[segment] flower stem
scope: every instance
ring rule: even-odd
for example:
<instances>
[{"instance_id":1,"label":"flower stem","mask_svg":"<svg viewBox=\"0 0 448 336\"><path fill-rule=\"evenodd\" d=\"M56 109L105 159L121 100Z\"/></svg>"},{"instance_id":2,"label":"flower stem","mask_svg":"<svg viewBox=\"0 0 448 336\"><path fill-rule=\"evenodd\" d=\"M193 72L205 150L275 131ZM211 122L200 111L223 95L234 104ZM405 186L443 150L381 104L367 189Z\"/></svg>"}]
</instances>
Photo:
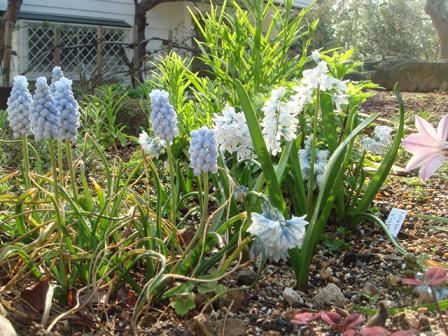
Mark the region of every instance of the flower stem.
<instances>
[{"instance_id":1,"label":"flower stem","mask_svg":"<svg viewBox=\"0 0 448 336\"><path fill-rule=\"evenodd\" d=\"M313 199L315 176L316 147L317 143L317 133L318 119L320 104L320 90L318 87L316 97L316 102L313 121L312 140L311 149L310 170L308 191L307 200L308 214L308 218L311 218L313 214Z\"/></svg>"},{"instance_id":2,"label":"flower stem","mask_svg":"<svg viewBox=\"0 0 448 336\"><path fill-rule=\"evenodd\" d=\"M429 285L430 288L432 296L436 309L437 312L441 321L443 329L444 329L446 335L448 335L448 329L442 314L442 312L437 298L436 293L433 286Z\"/></svg>"},{"instance_id":3,"label":"flower stem","mask_svg":"<svg viewBox=\"0 0 448 336\"><path fill-rule=\"evenodd\" d=\"M50 139L48 143L50 159L52 171L53 185L53 190L56 202L59 206L59 201L58 192L57 187L58 189L58 178L57 165L55 157L55 153L53 140Z\"/></svg>"},{"instance_id":4,"label":"flower stem","mask_svg":"<svg viewBox=\"0 0 448 336\"><path fill-rule=\"evenodd\" d=\"M67 161L69 170L71 184L74 198L78 201L78 191L77 189L75 177L73 163L72 151L71 144L69 140L66 140L65 144L66 146Z\"/></svg>"},{"instance_id":5,"label":"flower stem","mask_svg":"<svg viewBox=\"0 0 448 336\"><path fill-rule=\"evenodd\" d=\"M175 228L176 224L175 225L176 218L176 196L175 177L174 162L173 155L171 149L171 145L167 142L166 148L168 159L170 178L171 195L170 196L170 221Z\"/></svg>"},{"instance_id":6,"label":"flower stem","mask_svg":"<svg viewBox=\"0 0 448 336\"><path fill-rule=\"evenodd\" d=\"M64 222L63 214L61 214L59 209L63 209L60 205L59 201L58 182L57 165L55 156L54 143L51 138L48 143L50 158L52 169L53 184L54 202L56 218L56 223L58 228L59 248L60 259L59 264L59 270L60 274L62 274L64 282L62 286L62 290L64 294L64 299L68 298L68 281L66 269L65 252L65 246L68 245L67 247L70 252L70 244L64 243ZM67 242L69 242L68 235L65 240Z\"/></svg>"},{"instance_id":7,"label":"flower stem","mask_svg":"<svg viewBox=\"0 0 448 336\"><path fill-rule=\"evenodd\" d=\"M174 272L176 272L178 267L186 258L188 254L194 247L196 243L203 233L205 234L206 227L208 214L209 195L208 180L208 174L204 172L203 177L203 181L204 187L203 185L202 201L201 218L199 226L184 252L178 262L174 267ZM200 186L201 180L199 177L198 182Z\"/></svg>"},{"instance_id":8,"label":"flower stem","mask_svg":"<svg viewBox=\"0 0 448 336\"><path fill-rule=\"evenodd\" d=\"M62 140L58 140L57 144L58 156L58 162L59 176L59 180L61 184L62 186L64 182L63 171L63 157L62 144Z\"/></svg>"},{"instance_id":9,"label":"flower stem","mask_svg":"<svg viewBox=\"0 0 448 336\"><path fill-rule=\"evenodd\" d=\"M24 182L26 189L30 188L31 184L29 176L29 161L28 144L26 136L22 136L21 141L22 139L23 157L23 176Z\"/></svg>"}]
</instances>

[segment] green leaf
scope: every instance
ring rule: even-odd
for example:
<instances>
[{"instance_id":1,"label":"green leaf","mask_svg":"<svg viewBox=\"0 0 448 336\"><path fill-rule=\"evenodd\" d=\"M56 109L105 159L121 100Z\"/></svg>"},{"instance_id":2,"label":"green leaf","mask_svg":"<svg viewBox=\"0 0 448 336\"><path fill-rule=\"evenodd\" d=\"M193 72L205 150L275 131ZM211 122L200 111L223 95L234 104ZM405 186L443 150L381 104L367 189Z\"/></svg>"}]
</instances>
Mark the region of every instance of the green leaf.
<instances>
[{"instance_id":1,"label":"green leaf","mask_svg":"<svg viewBox=\"0 0 448 336\"><path fill-rule=\"evenodd\" d=\"M334 115L333 104L332 98L330 94L324 92L321 95L320 105L322 113L323 133L326 139L330 153L331 154L336 150L338 141L337 136L337 127L336 120Z\"/></svg>"},{"instance_id":2,"label":"green leaf","mask_svg":"<svg viewBox=\"0 0 448 336\"><path fill-rule=\"evenodd\" d=\"M189 293L177 297L174 301L170 303L170 305L175 311L177 315L183 316L196 307L195 302L195 297L194 293Z\"/></svg>"},{"instance_id":3,"label":"green leaf","mask_svg":"<svg viewBox=\"0 0 448 336\"><path fill-rule=\"evenodd\" d=\"M294 141L292 145L291 152L289 157L289 161L291 166L292 178L295 183L288 185L293 192L292 199L293 197L294 207L296 210L296 215L305 215L307 212L307 205L305 185L301 172L300 161L299 159L297 142Z\"/></svg>"},{"instance_id":4,"label":"green leaf","mask_svg":"<svg viewBox=\"0 0 448 336\"><path fill-rule=\"evenodd\" d=\"M265 178L269 196L273 205L283 213L286 209L286 205L277 179L275 170L269 153L266 146L254 108L244 87L238 80L235 80L235 88L245 115L246 121L249 127L249 130L254 147L259 161L262 167L263 173Z\"/></svg>"},{"instance_id":5,"label":"green leaf","mask_svg":"<svg viewBox=\"0 0 448 336\"><path fill-rule=\"evenodd\" d=\"M212 281L210 282L205 282L199 283L197 287L199 295L200 294L204 294L216 291L217 286L218 282L216 281Z\"/></svg>"},{"instance_id":6,"label":"green leaf","mask_svg":"<svg viewBox=\"0 0 448 336\"><path fill-rule=\"evenodd\" d=\"M338 164L345 154L345 150L358 134L362 131L379 116L373 115L366 119L352 131L348 137L340 144L331 157L327 165L323 178L318 196L315 205L315 209L306 233L302 249L302 257L298 279L298 285L302 288L306 288L308 282L309 272L309 268L314 250L319 240L327 219L330 213L331 207L337 190L334 190L340 177L344 172L342 167Z\"/></svg>"},{"instance_id":7,"label":"green leaf","mask_svg":"<svg viewBox=\"0 0 448 336\"><path fill-rule=\"evenodd\" d=\"M399 105L400 115L400 121L399 128L394 141L391 147L387 153L381 165L376 173L371 180L363 196L354 210L351 215L352 220L358 213L366 212L371 203L386 179L394 162L397 153L401 143L401 140L404 134L404 128L405 116L403 100L398 85L395 88L395 94ZM357 224L355 221L353 225Z\"/></svg>"}]
</instances>

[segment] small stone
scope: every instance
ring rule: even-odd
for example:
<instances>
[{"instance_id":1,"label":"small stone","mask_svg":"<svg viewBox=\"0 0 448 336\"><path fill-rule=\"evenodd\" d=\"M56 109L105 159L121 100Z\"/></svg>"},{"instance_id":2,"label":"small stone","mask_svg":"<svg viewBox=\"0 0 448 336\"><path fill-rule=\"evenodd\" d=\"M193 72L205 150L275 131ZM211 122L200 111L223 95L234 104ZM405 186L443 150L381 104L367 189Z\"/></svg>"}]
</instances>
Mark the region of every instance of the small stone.
<instances>
[{"instance_id":1,"label":"small stone","mask_svg":"<svg viewBox=\"0 0 448 336\"><path fill-rule=\"evenodd\" d=\"M250 269L241 269L236 275L236 280L239 285L251 285L255 282L257 275L255 272Z\"/></svg>"},{"instance_id":2,"label":"small stone","mask_svg":"<svg viewBox=\"0 0 448 336\"><path fill-rule=\"evenodd\" d=\"M295 305L295 304L299 303L300 297L300 296L296 291L289 287L288 287L286 288L285 288L282 294L283 299L289 303L291 305Z\"/></svg>"},{"instance_id":3,"label":"small stone","mask_svg":"<svg viewBox=\"0 0 448 336\"><path fill-rule=\"evenodd\" d=\"M262 322L261 327L263 330L268 331L275 331L282 332L282 336L286 332L291 332L294 330L294 326L290 321L286 320L281 317L280 317L273 320L266 320Z\"/></svg>"},{"instance_id":4,"label":"small stone","mask_svg":"<svg viewBox=\"0 0 448 336\"><path fill-rule=\"evenodd\" d=\"M314 305L319 308L325 308L333 306L342 307L345 300L345 298L341 290L336 284L330 283L324 288L319 290L315 296L313 300Z\"/></svg>"},{"instance_id":5,"label":"small stone","mask_svg":"<svg viewBox=\"0 0 448 336\"><path fill-rule=\"evenodd\" d=\"M419 324L420 324L418 320L413 313L409 312L406 312L404 318L405 321L410 328L415 329L419 329Z\"/></svg>"},{"instance_id":6,"label":"small stone","mask_svg":"<svg viewBox=\"0 0 448 336\"><path fill-rule=\"evenodd\" d=\"M224 320L218 320L216 323L217 330L215 334L218 335L235 336L239 336L246 335L246 324L243 320L235 318L228 318Z\"/></svg>"},{"instance_id":7,"label":"small stone","mask_svg":"<svg viewBox=\"0 0 448 336\"><path fill-rule=\"evenodd\" d=\"M15 336L17 335L14 328L11 323L7 318L0 315L0 335L3 336Z\"/></svg>"},{"instance_id":8,"label":"small stone","mask_svg":"<svg viewBox=\"0 0 448 336\"><path fill-rule=\"evenodd\" d=\"M401 281L399 277L392 275L391 275L387 277L387 283L389 287L395 287L399 286Z\"/></svg>"},{"instance_id":9,"label":"small stone","mask_svg":"<svg viewBox=\"0 0 448 336\"><path fill-rule=\"evenodd\" d=\"M269 330L266 334L266 336L281 336L280 332L272 330Z\"/></svg>"},{"instance_id":10,"label":"small stone","mask_svg":"<svg viewBox=\"0 0 448 336\"><path fill-rule=\"evenodd\" d=\"M271 318L277 318L281 316L282 314L282 312L278 310L273 310L272 315L271 313Z\"/></svg>"},{"instance_id":11,"label":"small stone","mask_svg":"<svg viewBox=\"0 0 448 336\"><path fill-rule=\"evenodd\" d=\"M325 280L329 278L331 275L332 277L332 269L328 267L323 269L319 272L319 274L321 279Z\"/></svg>"},{"instance_id":12,"label":"small stone","mask_svg":"<svg viewBox=\"0 0 448 336\"><path fill-rule=\"evenodd\" d=\"M424 314L428 313L428 308L426 307L420 307L418 310L419 313Z\"/></svg>"},{"instance_id":13,"label":"small stone","mask_svg":"<svg viewBox=\"0 0 448 336\"><path fill-rule=\"evenodd\" d=\"M334 276L330 276L328 280L330 282L336 284L340 284L341 281L336 277Z\"/></svg>"}]
</instances>

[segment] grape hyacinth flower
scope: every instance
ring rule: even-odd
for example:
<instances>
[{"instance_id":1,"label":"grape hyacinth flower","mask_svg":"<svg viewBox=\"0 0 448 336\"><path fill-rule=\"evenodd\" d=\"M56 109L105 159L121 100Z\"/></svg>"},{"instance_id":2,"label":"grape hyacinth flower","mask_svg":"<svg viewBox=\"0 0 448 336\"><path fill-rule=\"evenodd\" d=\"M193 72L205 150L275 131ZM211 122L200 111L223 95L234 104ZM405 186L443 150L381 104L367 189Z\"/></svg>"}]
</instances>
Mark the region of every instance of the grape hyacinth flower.
<instances>
[{"instance_id":1,"label":"grape hyacinth flower","mask_svg":"<svg viewBox=\"0 0 448 336\"><path fill-rule=\"evenodd\" d=\"M64 77L63 71L62 71L60 66L55 66L52 71L52 76L50 88L51 93L54 94L55 90L55 83L61 79L61 78L65 78Z\"/></svg>"},{"instance_id":2,"label":"grape hyacinth flower","mask_svg":"<svg viewBox=\"0 0 448 336\"><path fill-rule=\"evenodd\" d=\"M149 155L153 158L158 159L159 157L163 152L165 145L165 141L159 139L155 137L154 138L150 138L148 134L144 131L140 133L138 141L144 152Z\"/></svg>"},{"instance_id":3,"label":"grape hyacinth flower","mask_svg":"<svg viewBox=\"0 0 448 336\"><path fill-rule=\"evenodd\" d=\"M311 168L312 136L309 136L305 142L305 148L299 150L299 156L301 172L303 179L309 181L310 178ZM314 168L314 173L317 185L320 186L322 182L326 166L328 162L329 150L320 150L316 148Z\"/></svg>"},{"instance_id":4,"label":"grape hyacinth flower","mask_svg":"<svg viewBox=\"0 0 448 336\"><path fill-rule=\"evenodd\" d=\"M167 142L171 143L178 133L177 124L177 117L175 111L173 107L169 101L169 93L163 90L159 90L155 89L150 93L151 107L151 116L152 126L155 134L158 138Z\"/></svg>"},{"instance_id":5,"label":"grape hyacinth flower","mask_svg":"<svg viewBox=\"0 0 448 336\"><path fill-rule=\"evenodd\" d=\"M16 76L14 79L13 86L10 97L9 97L7 102L8 106L7 110L8 112L8 119L10 127L12 128L14 137L16 138L29 135L30 131L30 110L32 102L32 97L28 89L28 84L27 80L25 76Z\"/></svg>"},{"instance_id":6,"label":"grape hyacinth flower","mask_svg":"<svg viewBox=\"0 0 448 336\"><path fill-rule=\"evenodd\" d=\"M288 254L288 250L302 246L305 235L305 226L309 223L305 220L305 216L301 217L293 217L289 220L285 220L282 214L277 209L264 206L263 213L252 213L251 216L252 222L247 231L253 235L258 236L263 242L265 249L266 257L276 262L282 259L287 259Z\"/></svg>"},{"instance_id":7,"label":"grape hyacinth flower","mask_svg":"<svg viewBox=\"0 0 448 336\"><path fill-rule=\"evenodd\" d=\"M190 154L190 164L193 170L196 177L202 173L215 173L217 170L217 146L213 130L211 130L206 127L203 127L198 130L191 131Z\"/></svg>"},{"instance_id":8,"label":"grape hyacinth flower","mask_svg":"<svg viewBox=\"0 0 448 336\"><path fill-rule=\"evenodd\" d=\"M392 135L391 137L392 128L385 126L377 126L374 128L373 137L366 137L361 140L361 144L363 148L367 151L377 155L381 155L388 147L391 141Z\"/></svg>"},{"instance_id":9,"label":"grape hyacinth flower","mask_svg":"<svg viewBox=\"0 0 448 336\"><path fill-rule=\"evenodd\" d=\"M274 156L281 152L281 140L282 138L288 141L295 139L298 122L297 113L298 115L298 110L286 102L282 101L286 93L285 87L281 87L273 90L269 99L265 103L261 110L264 112L264 118L262 122L262 131L268 151Z\"/></svg>"},{"instance_id":10,"label":"grape hyacinth flower","mask_svg":"<svg viewBox=\"0 0 448 336\"><path fill-rule=\"evenodd\" d=\"M54 83L54 87L53 96L56 108L57 108L60 114L60 139L75 142L77 130L80 125L79 122L79 115L78 104L74 97L72 89L72 81L64 77L63 76L60 80Z\"/></svg>"},{"instance_id":11,"label":"grape hyacinth flower","mask_svg":"<svg viewBox=\"0 0 448 336\"><path fill-rule=\"evenodd\" d=\"M222 115L216 116L212 119L215 125L214 129L216 141L221 151L226 151L232 154L236 152L238 160L250 159L254 155L254 150L249 131L244 114L241 112L235 112L235 108L228 105L227 104L222 113Z\"/></svg>"},{"instance_id":12,"label":"grape hyacinth flower","mask_svg":"<svg viewBox=\"0 0 448 336\"><path fill-rule=\"evenodd\" d=\"M59 137L60 117L59 112L56 107L50 93L50 89L48 85L45 77L39 77L36 81L36 89L33 98L33 102L31 106L31 130L34 135L36 140L44 140L52 138L56 139Z\"/></svg>"},{"instance_id":13,"label":"grape hyacinth flower","mask_svg":"<svg viewBox=\"0 0 448 336\"><path fill-rule=\"evenodd\" d=\"M413 156L406 166L406 170L409 171L420 167L419 175L422 182L425 183L429 177L437 171L448 157L448 115L445 115L440 121L436 130L430 123L418 116L415 117L415 122L418 133L412 134L406 137L402 143L403 147L408 151L413 154Z\"/></svg>"}]
</instances>

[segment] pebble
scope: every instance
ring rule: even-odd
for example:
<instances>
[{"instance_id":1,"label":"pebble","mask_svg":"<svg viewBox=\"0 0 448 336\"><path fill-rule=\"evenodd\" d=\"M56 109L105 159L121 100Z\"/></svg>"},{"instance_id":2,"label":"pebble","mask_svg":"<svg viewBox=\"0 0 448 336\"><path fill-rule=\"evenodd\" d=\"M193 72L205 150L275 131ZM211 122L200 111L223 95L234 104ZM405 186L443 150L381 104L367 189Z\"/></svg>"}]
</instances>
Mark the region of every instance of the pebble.
<instances>
[{"instance_id":1,"label":"pebble","mask_svg":"<svg viewBox=\"0 0 448 336\"><path fill-rule=\"evenodd\" d=\"M0 335L5 336L15 336L17 335L14 329L14 328L9 320L1 315L0 316Z\"/></svg>"},{"instance_id":2,"label":"pebble","mask_svg":"<svg viewBox=\"0 0 448 336\"><path fill-rule=\"evenodd\" d=\"M255 282L257 275L255 272L250 269L241 269L236 275L236 280L239 285L251 285Z\"/></svg>"},{"instance_id":3,"label":"pebble","mask_svg":"<svg viewBox=\"0 0 448 336\"><path fill-rule=\"evenodd\" d=\"M299 303L301 298L300 297L299 293L298 293L293 289L289 287L285 288L282 294L283 299L288 302L289 305L295 305Z\"/></svg>"},{"instance_id":4,"label":"pebble","mask_svg":"<svg viewBox=\"0 0 448 336\"><path fill-rule=\"evenodd\" d=\"M325 288L319 289L318 293L315 296L313 300L314 305L319 308L327 308L333 306L342 307L344 303L345 298L341 290L336 284L330 283Z\"/></svg>"}]
</instances>

